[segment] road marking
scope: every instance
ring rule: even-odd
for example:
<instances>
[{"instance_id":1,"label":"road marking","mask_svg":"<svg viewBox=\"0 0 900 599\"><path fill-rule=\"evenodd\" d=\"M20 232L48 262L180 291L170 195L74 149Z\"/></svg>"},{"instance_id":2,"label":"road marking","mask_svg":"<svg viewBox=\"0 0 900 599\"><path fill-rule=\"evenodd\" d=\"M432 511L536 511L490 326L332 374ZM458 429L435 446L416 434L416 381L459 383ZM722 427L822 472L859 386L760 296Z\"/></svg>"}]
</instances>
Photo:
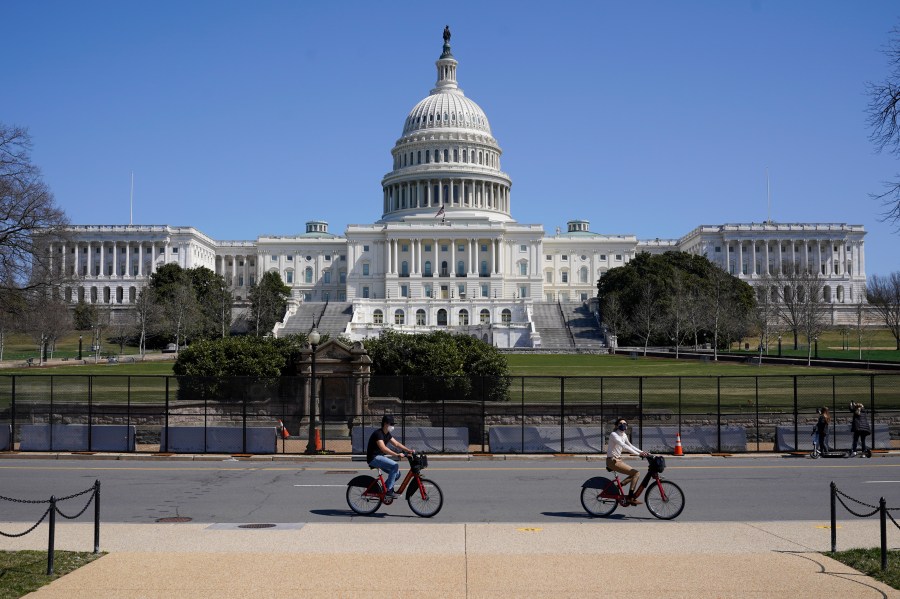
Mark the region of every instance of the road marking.
<instances>
[{"instance_id":1,"label":"road marking","mask_svg":"<svg viewBox=\"0 0 900 599\"><path fill-rule=\"evenodd\" d=\"M873 481L863 481L866 483L900 483L900 480L875 480Z\"/></svg>"},{"instance_id":2,"label":"road marking","mask_svg":"<svg viewBox=\"0 0 900 599\"><path fill-rule=\"evenodd\" d=\"M832 527L829 525L817 525L816 528L823 529L829 529ZM837 525L836 524L835 529L839 529L842 528L842 525Z\"/></svg>"},{"instance_id":3,"label":"road marking","mask_svg":"<svg viewBox=\"0 0 900 599\"><path fill-rule=\"evenodd\" d=\"M530 527L532 528L518 528L515 530L522 532L531 533L540 532L544 529L540 528L536 528Z\"/></svg>"},{"instance_id":4,"label":"road marking","mask_svg":"<svg viewBox=\"0 0 900 599\"><path fill-rule=\"evenodd\" d=\"M345 487L346 485L323 484L296 484L292 486L299 487Z\"/></svg>"}]
</instances>

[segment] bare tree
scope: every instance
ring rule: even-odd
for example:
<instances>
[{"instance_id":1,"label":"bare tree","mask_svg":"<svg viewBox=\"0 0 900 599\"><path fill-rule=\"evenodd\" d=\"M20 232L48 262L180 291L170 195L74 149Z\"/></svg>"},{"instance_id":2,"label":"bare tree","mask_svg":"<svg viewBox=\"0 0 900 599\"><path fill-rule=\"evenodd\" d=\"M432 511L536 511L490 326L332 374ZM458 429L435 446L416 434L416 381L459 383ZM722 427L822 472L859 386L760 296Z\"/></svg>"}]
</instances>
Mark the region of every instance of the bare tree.
<instances>
[{"instance_id":1,"label":"bare tree","mask_svg":"<svg viewBox=\"0 0 900 599\"><path fill-rule=\"evenodd\" d=\"M7 291L35 291L48 289L65 278L60 259L54 262L50 244L58 244L64 240L68 221L62 209L57 206L49 189L42 179L40 169L31 163L31 139L26 129L0 124L0 289ZM9 293L1 293L0 300L10 299ZM0 306L8 310L10 306Z\"/></svg>"},{"instance_id":2,"label":"bare tree","mask_svg":"<svg viewBox=\"0 0 900 599\"><path fill-rule=\"evenodd\" d=\"M900 351L900 273L896 271L887 276L872 275L867 286L866 295L868 303L878 314L880 319L891 332L895 339L896 349Z\"/></svg>"},{"instance_id":3,"label":"bare tree","mask_svg":"<svg viewBox=\"0 0 900 599\"><path fill-rule=\"evenodd\" d=\"M146 345L148 338L156 333L160 325L161 317L161 307L158 305L155 290L152 286L146 286L140 293L135 304L135 328L137 333L139 348L139 352L142 358L146 355Z\"/></svg>"},{"instance_id":4,"label":"bare tree","mask_svg":"<svg viewBox=\"0 0 900 599\"><path fill-rule=\"evenodd\" d=\"M632 315L631 328L643 339L643 355L646 356L650 339L661 326L662 314L658 293L652 281L648 278L641 282L640 296Z\"/></svg>"},{"instance_id":5,"label":"bare tree","mask_svg":"<svg viewBox=\"0 0 900 599\"><path fill-rule=\"evenodd\" d=\"M768 354L769 341L772 333L772 327L778 319L777 306L774 300L777 299L777 288L773 283L771 275L765 275L761 283L757 287L757 295L755 309L753 315L753 323L759 336L759 354L761 358L764 350Z\"/></svg>"},{"instance_id":6,"label":"bare tree","mask_svg":"<svg viewBox=\"0 0 900 599\"><path fill-rule=\"evenodd\" d=\"M617 339L626 332L628 323L627 315L617 293L611 293L604 298L601 308L602 321L607 333Z\"/></svg>"},{"instance_id":7,"label":"bare tree","mask_svg":"<svg viewBox=\"0 0 900 599\"><path fill-rule=\"evenodd\" d=\"M734 302L731 284L731 275L719 267L712 269L705 301L706 324L713 336L713 358L716 362L718 358L718 349L720 338L727 329L727 323L730 307Z\"/></svg>"},{"instance_id":8,"label":"bare tree","mask_svg":"<svg viewBox=\"0 0 900 599\"><path fill-rule=\"evenodd\" d=\"M889 71L885 80L878 83L867 83L866 87L869 98L868 112L868 123L871 129L870 138L878 151L900 156L900 27L894 27L889 34L889 40L883 51L888 60ZM900 231L900 175L895 175L894 181L885 182L885 191L879 194L869 194L872 198L881 201L884 208L881 220L893 223Z\"/></svg>"},{"instance_id":9,"label":"bare tree","mask_svg":"<svg viewBox=\"0 0 900 599\"><path fill-rule=\"evenodd\" d=\"M197 322L200 311L194 290L189 280L182 280L175 284L171 292L171 296L163 303L163 312L168 323L168 331L174 335L176 346L176 354L184 341L191 336L193 324Z\"/></svg>"},{"instance_id":10,"label":"bare tree","mask_svg":"<svg viewBox=\"0 0 900 599\"><path fill-rule=\"evenodd\" d=\"M703 328L706 314L704 297L700 287L694 286L688 290L688 308L686 318L688 330L688 334L693 338L693 347L695 351L699 348L699 333Z\"/></svg>"},{"instance_id":11,"label":"bare tree","mask_svg":"<svg viewBox=\"0 0 900 599\"><path fill-rule=\"evenodd\" d=\"M830 311L830 305L824 301L824 283L817 273L808 275L800 281L799 293L802 309L801 313L800 328L807 340L807 365L811 364L813 343L817 343L817 339L828 326L828 315Z\"/></svg>"},{"instance_id":12,"label":"bare tree","mask_svg":"<svg viewBox=\"0 0 900 599\"><path fill-rule=\"evenodd\" d=\"M771 282L775 289L776 297L775 308L779 319L787 330L793 334L793 349L797 350L799 346L798 339L803 320L804 302L804 295L798 291L806 286L805 282L811 275L800 263L786 262L778 273L771 277Z\"/></svg>"},{"instance_id":13,"label":"bare tree","mask_svg":"<svg viewBox=\"0 0 900 599\"><path fill-rule=\"evenodd\" d=\"M67 306L57 299L47 298L41 294L32 292L28 303L28 307L23 321L25 330L36 344L41 362L46 358L52 358L57 340L73 331L73 322Z\"/></svg>"},{"instance_id":14,"label":"bare tree","mask_svg":"<svg viewBox=\"0 0 900 599\"><path fill-rule=\"evenodd\" d=\"M863 360L863 348L864 340L868 346L868 340L871 334L871 320L870 313L865 303L860 302L855 305L855 314L856 320L854 329L856 333L858 350L858 359Z\"/></svg>"},{"instance_id":15,"label":"bare tree","mask_svg":"<svg viewBox=\"0 0 900 599\"><path fill-rule=\"evenodd\" d=\"M683 272L675 270L672 294L668 305L667 320L669 332L675 347L676 359L680 356L680 346L690 332L692 304L690 291L685 283Z\"/></svg>"}]
</instances>

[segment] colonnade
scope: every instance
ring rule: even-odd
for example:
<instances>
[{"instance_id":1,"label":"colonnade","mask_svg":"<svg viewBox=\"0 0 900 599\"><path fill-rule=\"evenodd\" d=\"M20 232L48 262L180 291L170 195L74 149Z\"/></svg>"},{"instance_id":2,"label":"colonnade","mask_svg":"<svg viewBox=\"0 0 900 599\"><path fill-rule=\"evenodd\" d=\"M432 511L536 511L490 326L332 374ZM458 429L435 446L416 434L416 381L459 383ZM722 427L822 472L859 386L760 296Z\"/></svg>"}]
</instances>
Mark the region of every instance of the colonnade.
<instances>
[{"instance_id":1,"label":"colonnade","mask_svg":"<svg viewBox=\"0 0 900 599\"><path fill-rule=\"evenodd\" d=\"M141 242L113 241L88 241L86 242L67 242L53 243L49 246L51 270L69 275L97 278L116 277L120 278L145 277L156 272L158 261L154 258L170 255L170 244L166 242L162 244Z\"/></svg>"},{"instance_id":2,"label":"colonnade","mask_svg":"<svg viewBox=\"0 0 900 599\"><path fill-rule=\"evenodd\" d=\"M799 265L804 271L815 273L827 277L842 277L863 276L865 272L864 251L864 241L825 238L807 240L785 239L774 239L725 241L725 262L729 271L734 275L753 276L778 275L787 264Z\"/></svg>"},{"instance_id":3,"label":"colonnade","mask_svg":"<svg viewBox=\"0 0 900 599\"><path fill-rule=\"evenodd\" d=\"M503 184L468 178L439 178L405 182L388 185L383 188L385 213L408 208L423 208L432 207L436 210L441 206L486 209L509 213L509 187Z\"/></svg>"}]
</instances>

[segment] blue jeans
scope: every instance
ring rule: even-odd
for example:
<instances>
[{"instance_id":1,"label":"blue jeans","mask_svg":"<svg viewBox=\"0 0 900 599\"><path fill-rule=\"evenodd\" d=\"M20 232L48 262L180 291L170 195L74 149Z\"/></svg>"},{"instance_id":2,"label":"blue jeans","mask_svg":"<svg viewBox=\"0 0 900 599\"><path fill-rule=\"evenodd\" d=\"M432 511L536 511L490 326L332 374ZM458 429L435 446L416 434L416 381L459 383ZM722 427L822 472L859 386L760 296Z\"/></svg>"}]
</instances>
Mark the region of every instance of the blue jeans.
<instances>
[{"instance_id":1,"label":"blue jeans","mask_svg":"<svg viewBox=\"0 0 900 599\"><path fill-rule=\"evenodd\" d=\"M377 468L385 472L388 476L386 482L387 491L392 491L394 487L394 484L399 476L399 464L393 460L384 455L380 455L375 457L369 464L370 467Z\"/></svg>"}]
</instances>

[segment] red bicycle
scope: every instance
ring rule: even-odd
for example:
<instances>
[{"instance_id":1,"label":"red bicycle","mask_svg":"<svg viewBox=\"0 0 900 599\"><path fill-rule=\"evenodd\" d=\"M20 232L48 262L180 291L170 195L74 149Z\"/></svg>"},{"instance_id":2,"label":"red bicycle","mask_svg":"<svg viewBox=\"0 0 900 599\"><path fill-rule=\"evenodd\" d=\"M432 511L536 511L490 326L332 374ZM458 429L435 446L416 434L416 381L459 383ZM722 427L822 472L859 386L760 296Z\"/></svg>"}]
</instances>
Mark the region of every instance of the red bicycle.
<instances>
[{"instance_id":1,"label":"red bicycle","mask_svg":"<svg viewBox=\"0 0 900 599\"><path fill-rule=\"evenodd\" d=\"M421 477L421 471L428 466L427 454L415 453L407 456L410 468L397 492L398 497L404 494L411 510L418 516L428 518L433 517L442 509L443 497L440 487L432 481ZM362 515L370 515L377 511L382 504L390 505L394 499L387 496L385 482L380 471L377 478L367 475L361 475L354 478L348 483L346 498L348 505L353 512Z\"/></svg>"},{"instance_id":2,"label":"red bicycle","mask_svg":"<svg viewBox=\"0 0 900 599\"><path fill-rule=\"evenodd\" d=\"M664 456L646 456L648 463L648 471L635 493L635 497L640 497L644 492L644 501L651 514L659 519L670 520L675 518L683 512L685 501L684 493L678 485L662 478L660 474L665 468ZM593 516L605 517L611 515L618 506L627 507L631 505L619 479L618 473L612 480L605 477L594 477L582 483L581 502L585 510ZM652 479L649 488L646 484Z\"/></svg>"}]
</instances>

